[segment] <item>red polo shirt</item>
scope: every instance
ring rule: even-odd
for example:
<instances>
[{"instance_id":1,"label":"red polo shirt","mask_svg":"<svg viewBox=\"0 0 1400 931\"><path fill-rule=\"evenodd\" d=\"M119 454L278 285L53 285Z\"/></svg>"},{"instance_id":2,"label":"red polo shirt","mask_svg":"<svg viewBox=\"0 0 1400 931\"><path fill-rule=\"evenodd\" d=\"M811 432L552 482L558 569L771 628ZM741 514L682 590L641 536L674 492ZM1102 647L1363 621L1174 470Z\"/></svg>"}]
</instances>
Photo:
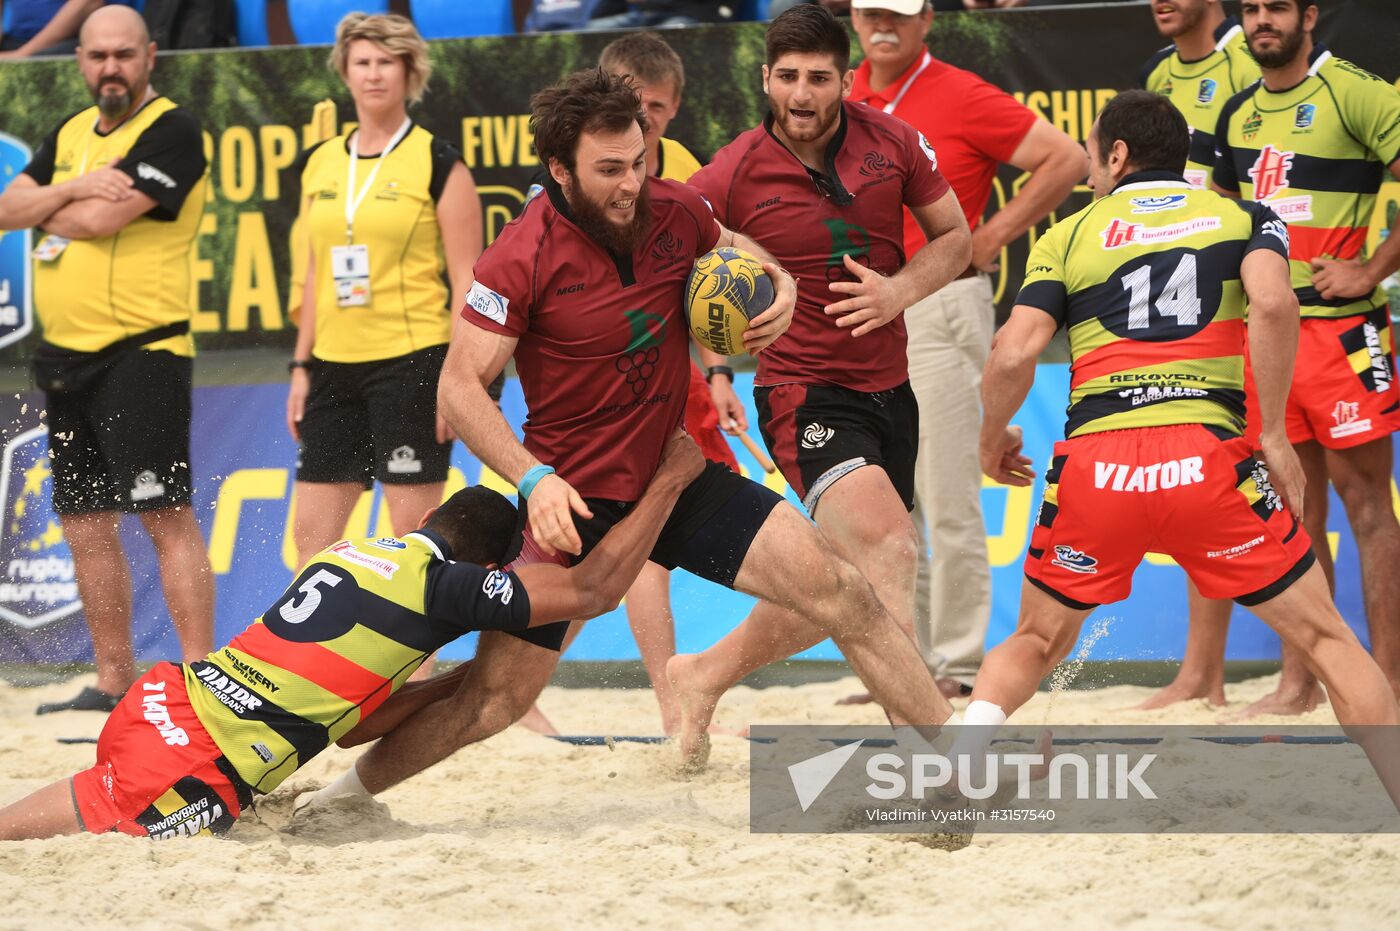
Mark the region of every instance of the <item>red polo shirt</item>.
<instances>
[{"instance_id":1,"label":"red polo shirt","mask_svg":"<svg viewBox=\"0 0 1400 931\"><path fill-rule=\"evenodd\" d=\"M891 112L923 133L938 155L938 167L951 186L965 212L969 227L975 229L984 213L998 164L1007 163L1038 117L1004 91L971 72L952 66L928 55L917 60L888 86L877 93L869 86L870 66L868 59L856 69L850 100L866 103L877 109L885 109L908 83L908 87ZM911 214L905 210L905 255L913 255L927 241Z\"/></svg>"}]
</instances>

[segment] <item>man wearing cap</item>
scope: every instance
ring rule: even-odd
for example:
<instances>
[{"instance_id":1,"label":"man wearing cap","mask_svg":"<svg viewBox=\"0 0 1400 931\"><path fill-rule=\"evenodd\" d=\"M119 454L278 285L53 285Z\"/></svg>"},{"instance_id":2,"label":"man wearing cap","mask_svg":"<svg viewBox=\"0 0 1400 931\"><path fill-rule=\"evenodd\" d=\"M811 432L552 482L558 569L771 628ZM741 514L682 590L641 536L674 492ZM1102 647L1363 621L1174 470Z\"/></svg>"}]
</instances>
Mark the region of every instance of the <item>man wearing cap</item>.
<instances>
[{"instance_id":1,"label":"man wearing cap","mask_svg":"<svg viewBox=\"0 0 1400 931\"><path fill-rule=\"evenodd\" d=\"M906 310L910 378L920 409L920 441L916 464L915 523L927 533L920 553L915 616L920 649L949 695L968 692L981 660L990 607L990 576L980 504L981 475L975 448L940 441L943 437L972 435L980 425L980 377L995 326L992 281L1002 249L1059 205L1088 173L1087 158L1079 143L979 76L935 59L923 45L934 15L928 0L851 0L853 23L865 57L856 71L850 99L884 110L911 124L927 137L972 229L972 261L961 277ZM1003 162L1030 174L1018 193L989 218L982 220L997 167ZM905 254L913 255L926 240L906 209Z\"/></svg>"}]
</instances>

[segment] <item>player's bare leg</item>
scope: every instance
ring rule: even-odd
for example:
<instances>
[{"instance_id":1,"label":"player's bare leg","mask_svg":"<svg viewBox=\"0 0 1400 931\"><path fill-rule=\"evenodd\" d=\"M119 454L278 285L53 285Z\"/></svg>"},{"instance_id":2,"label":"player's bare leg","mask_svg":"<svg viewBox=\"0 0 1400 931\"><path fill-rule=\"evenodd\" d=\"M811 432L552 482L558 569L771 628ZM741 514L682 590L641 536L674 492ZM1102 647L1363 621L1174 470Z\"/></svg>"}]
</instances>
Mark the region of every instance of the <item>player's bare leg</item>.
<instances>
[{"instance_id":1,"label":"player's bare leg","mask_svg":"<svg viewBox=\"0 0 1400 931\"><path fill-rule=\"evenodd\" d=\"M82 828L74 808L71 777L50 784L0 810L0 841L18 841L81 833Z\"/></svg>"},{"instance_id":2,"label":"player's bare leg","mask_svg":"<svg viewBox=\"0 0 1400 931\"><path fill-rule=\"evenodd\" d=\"M393 534L398 538L418 528L425 514L443 501L444 482L421 484L383 485L384 499L388 509ZM432 676L438 658L435 652L410 676L410 681L420 681Z\"/></svg>"},{"instance_id":3,"label":"player's bare leg","mask_svg":"<svg viewBox=\"0 0 1400 931\"><path fill-rule=\"evenodd\" d=\"M1240 721L1260 715L1295 715L1308 712L1318 707L1325 698L1317 679L1309 669L1305 657L1285 641L1281 650L1281 672L1279 684L1274 691L1238 712L1225 716L1224 721ZM1329 589L1335 591L1334 567L1326 531L1329 505L1327 491L1329 483L1328 464L1324 448L1314 441L1294 445L1304 470L1307 493L1303 524L1313 543L1313 551L1325 576Z\"/></svg>"},{"instance_id":4,"label":"player's bare leg","mask_svg":"<svg viewBox=\"0 0 1400 931\"><path fill-rule=\"evenodd\" d=\"M721 695L751 671L821 639L830 635L849 663L885 709L892 724L940 725L953 712L946 699L939 693L910 636L897 623L858 568L838 555L829 541L789 505L781 505L772 512L755 539L736 580L735 588L764 599L741 625L704 653L673 658L667 670L682 705L681 749L684 766L702 767L709 748L706 730Z\"/></svg>"},{"instance_id":5,"label":"player's bare leg","mask_svg":"<svg viewBox=\"0 0 1400 931\"><path fill-rule=\"evenodd\" d=\"M674 618L669 595L670 573L660 565L648 561L628 591L625 604L628 621L659 706L664 734L671 735L680 727L680 707L665 671L667 662L675 653Z\"/></svg>"},{"instance_id":6,"label":"player's bare leg","mask_svg":"<svg viewBox=\"0 0 1400 931\"><path fill-rule=\"evenodd\" d=\"M1070 651L1076 641L1083 621L1091 612L1068 607L1027 581L1023 581L1020 612L1016 630L1004 641L987 653L978 674L971 697L972 701L985 701L999 706L1007 716L1034 696L1041 682Z\"/></svg>"},{"instance_id":7,"label":"player's bare leg","mask_svg":"<svg viewBox=\"0 0 1400 931\"><path fill-rule=\"evenodd\" d=\"M1395 695L1400 699L1400 576L1396 570L1400 565L1400 524L1397 520L1391 494L1393 448L1390 436L1348 449L1326 451L1328 469L1346 511L1360 557L1363 599L1367 618L1372 654Z\"/></svg>"},{"instance_id":8,"label":"player's bare leg","mask_svg":"<svg viewBox=\"0 0 1400 931\"><path fill-rule=\"evenodd\" d=\"M192 507L180 506L141 513L141 520L153 543L160 571L164 598L181 646L182 657L185 662L201 659L213 650L215 595L214 579L205 541L196 521Z\"/></svg>"},{"instance_id":9,"label":"player's bare leg","mask_svg":"<svg viewBox=\"0 0 1400 931\"><path fill-rule=\"evenodd\" d=\"M297 481L294 486L293 538L298 554L298 565L314 554L343 538L346 524L364 488L358 483L326 483Z\"/></svg>"},{"instance_id":10,"label":"player's bare leg","mask_svg":"<svg viewBox=\"0 0 1400 931\"><path fill-rule=\"evenodd\" d=\"M1182 701L1203 700L1214 707L1223 707L1226 703L1224 689L1224 660L1228 630L1233 602L1227 599L1209 599L1201 595L1195 584L1188 579L1187 586L1189 613L1185 654L1177 674L1172 682L1135 707L1135 710L1156 710Z\"/></svg>"},{"instance_id":11,"label":"player's bare leg","mask_svg":"<svg viewBox=\"0 0 1400 931\"><path fill-rule=\"evenodd\" d=\"M110 696L121 696L137 677L131 637L132 592L128 565L118 531L121 514L115 511L102 511L86 514L61 516L62 529L73 556L79 594L83 603L85 619L91 635L97 672L96 688Z\"/></svg>"}]
</instances>

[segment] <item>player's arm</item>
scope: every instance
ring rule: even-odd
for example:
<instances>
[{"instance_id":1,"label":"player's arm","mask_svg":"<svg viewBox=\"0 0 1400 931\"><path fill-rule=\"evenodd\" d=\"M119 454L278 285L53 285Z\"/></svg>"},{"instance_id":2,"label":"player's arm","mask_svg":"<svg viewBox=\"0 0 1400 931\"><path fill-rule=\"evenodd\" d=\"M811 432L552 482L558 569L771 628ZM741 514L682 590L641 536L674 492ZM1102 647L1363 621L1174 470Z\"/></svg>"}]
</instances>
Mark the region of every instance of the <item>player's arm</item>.
<instances>
[{"instance_id":1,"label":"player's arm","mask_svg":"<svg viewBox=\"0 0 1400 931\"><path fill-rule=\"evenodd\" d=\"M711 376L710 370L716 367L728 368L728 357L701 344L691 336L709 387L711 399L718 413L720 430L735 436L748 430L746 411L733 386L732 369L730 374L718 372Z\"/></svg>"},{"instance_id":2,"label":"player's arm","mask_svg":"<svg viewBox=\"0 0 1400 931\"><path fill-rule=\"evenodd\" d=\"M513 571L529 606L529 628L564 620L592 618L615 608L641 570L680 493L704 468L704 460L693 440L680 433L667 444L659 467L641 498L627 516L607 532L597 546L577 566L568 569L552 564L532 564ZM409 683L336 743L346 748L377 739L420 710L436 702L452 698L470 668L467 663L449 673L421 683Z\"/></svg>"},{"instance_id":3,"label":"player's arm","mask_svg":"<svg viewBox=\"0 0 1400 931\"><path fill-rule=\"evenodd\" d=\"M897 274L888 277L853 260L850 255L844 256L845 267L857 281L835 281L828 286L834 292L850 296L824 307L826 315L837 317L836 326L853 329L851 336L859 337L890 322L915 303L952 281L967 268L971 258L971 240L965 216L952 189L948 189L930 204L909 208L928 240Z\"/></svg>"},{"instance_id":4,"label":"player's arm","mask_svg":"<svg viewBox=\"0 0 1400 931\"><path fill-rule=\"evenodd\" d=\"M1364 263L1359 259L1340 260L1329 258L1317 258L1312 261L1313 284L1324 299L1368 297L1383 280L1400 269L1400 215L1397 215L1386 237ZM1400 181L1400 157L1388 166L1392 176Z\"/></svg>"},{"instance_id":5,"label":"player's arm","mask_svg":"<svg viewBox=\"0 0 1400 931\"><path fill-rule=\"evenodd\" d=\"M528 595L530 607L530 627L566 620L593 618L616 608L642 569L679 495L702 471L706 462L694 441L680 431L668 442L658 469L638 503L630 511L627 517L611 528L583 560L570 569L551 564L532 564L519 567L514 572Z\"/></svg>"},{"instance_id":6,"label":"player's arm","mask_svg":"<svg viewBox=\"0 0 1400 931\"><path fill-rule=\"evenodd\" d=\"M1058 328L1058 321L1039 308L1018 303L1005 325L996 333L984 370L982 381L983 420L979 442L979 456L983 472L1001 484L1023 486L1032 484L1035 474L1028 457L1021 454L1021 432L1019 427L1011 426L1010 421L1027 396L1033 382L1037 361Z\"/></svg>"},{"instance_id":7,"label":"player's arm","mask_svg":"<svg viewBox=\"0 0 1400 931\"><path fill-rule=\"evenodd\" d=\"M972 234L972 264L982 271L993 272L999 270L997 262L1002 249L1043 219L1072 193L1075 185L1088 175L1088 155L1082 146L1060 129L1037 118L1008 161L1014 167L1031 175L1019 192L999 210L981 223Z\"/></svg>"},{"instance_id":8,"label":"player's arm","mask_svg":"<svg viewBox=\"0 0 1400 931\"><path fill-rule=\"evenodd\" d=\"M1295 518L1303 520L1305 478L1295 451L1289 442L1285 426L1285 405L1291 384L1300 324L1298 300L1292 288L1288 261L1284 254L1266 249L1253 249L1247 253L1241 265L1241 280L1249 301L1248 339L1256 396L1259 405L1261 425L1260 446L1269 469L1271 482Z\"/></svg>"},{"instance_id":9,"label":"player's arm","mask_svg":"<svg viewBox=\"0 0 1400 931\"><path fill-rule=\"evenodd\" d=\"M731 230L720 223L720 232L715 248L726 247L736 248L750 253L759 259L765 272L774 284L774 299L769 308L751 320L748 328L743 335L743 342L750 355L756 355L782 335L790 325L797 296L795 279L779 265L775 257L755 240L743 234Z\"/></svg>"},{"instance_id":10,"label":"player's arm","mask_svg":"<svg viewBox=\"0 0 1400 931\"><path fill-rule=\"evenodd\" d=\"M470 286L472 269L483 248L483 240L480 199L470 171L458 158L453 163L436 206L436 211L450 286L449 302L455 302L463 298ZM436 418L436 440L449 443L455 435L440 409ZM451 316L453 333L467 326L458 313Z\"/></svg>"}]
</instances>

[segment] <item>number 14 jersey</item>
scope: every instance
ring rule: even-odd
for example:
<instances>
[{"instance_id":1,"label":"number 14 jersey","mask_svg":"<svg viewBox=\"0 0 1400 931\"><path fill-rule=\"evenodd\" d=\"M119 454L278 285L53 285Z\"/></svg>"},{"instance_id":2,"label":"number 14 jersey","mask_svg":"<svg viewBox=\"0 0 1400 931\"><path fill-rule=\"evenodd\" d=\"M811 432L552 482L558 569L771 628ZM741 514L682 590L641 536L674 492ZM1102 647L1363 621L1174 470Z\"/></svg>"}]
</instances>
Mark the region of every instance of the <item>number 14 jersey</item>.
<instances>
[{"instance_id":1,"label":"number 14 jersey","mask_svg":"<svg viewBox=\"0 0 1400 931\"><path fill-rule=\"evenodd\" d=\"M1192 188L1181 175L1160 171L1131 173L1108 195L1050 228L1033 246L1018 303L1042 309L1068 330L1072 361L1066 437L1112 430L1182 424L1203 424L1239 434L1244 426L1245 297L1239 275L1243 258L1254 249L1266 248L1288 258L1288 233L1285 224L1267 207Z\"/></svg>"}]
</instances>

